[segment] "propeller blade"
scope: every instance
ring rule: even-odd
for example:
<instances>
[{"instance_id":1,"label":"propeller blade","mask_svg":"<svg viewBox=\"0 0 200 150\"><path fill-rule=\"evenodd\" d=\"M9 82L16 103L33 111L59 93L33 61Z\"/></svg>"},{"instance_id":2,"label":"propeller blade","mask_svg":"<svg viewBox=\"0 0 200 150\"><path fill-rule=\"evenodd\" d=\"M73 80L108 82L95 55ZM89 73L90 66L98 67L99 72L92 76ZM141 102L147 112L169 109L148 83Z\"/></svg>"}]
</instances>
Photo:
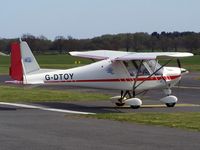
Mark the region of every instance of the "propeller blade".
<instances>
[{"instance_id":1,"label":"propeller blade","mask_svg":"<svg viewBox=\"0 0 200 150\"><path fill-rule=\"evenodd\" d=\"M179 68L181 68L181 64L180 59L177 59L177 63Z\"/></svg>"}]
</instances>

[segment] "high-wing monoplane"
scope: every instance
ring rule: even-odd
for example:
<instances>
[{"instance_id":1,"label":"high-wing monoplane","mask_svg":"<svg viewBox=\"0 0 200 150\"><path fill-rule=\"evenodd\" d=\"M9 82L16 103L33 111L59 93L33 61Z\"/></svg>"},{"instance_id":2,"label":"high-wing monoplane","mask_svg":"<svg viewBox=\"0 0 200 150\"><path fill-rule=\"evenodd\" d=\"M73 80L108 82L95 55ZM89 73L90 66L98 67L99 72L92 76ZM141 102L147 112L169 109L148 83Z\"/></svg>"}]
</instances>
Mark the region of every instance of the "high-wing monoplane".
<instances>
[{"instance_id":1,"label":"high-wing monoplane","mask_svg":"<svg viewBox=\"0 0 200 150\"><path fill-rule=\"evenodd\" d=\"M164 103L169 107L173 107L177 102L178 98L172 94L171 89L174 85L178 83L181 78L188 70L181 68L180 62L179 58L193 56L193 53L181 52L160 52L144 53L128 52L105 50L100 50L77 52L73 51L69 53L70 55L85 58L96 60L95 62L84 66L64 70L54 69L41 69L30 49L28 45L24 40L19 42L16 42L11 45L11 60L10 75L13 80L12 83L29 84L61 84L73 86L97 88L118 90L121 95L113 98L117 99L116 106L122 106L127 104L134 108L139 108L142 104L142 100L138 98L138 94L145 92L152 89L159 89L163 91L165 95L160 101ZM178 67L167 67L166 65L170 63L173 60L177 60ZM161 66L158 61L162 58L164 62Z\"/></svg>"}]
</instances>

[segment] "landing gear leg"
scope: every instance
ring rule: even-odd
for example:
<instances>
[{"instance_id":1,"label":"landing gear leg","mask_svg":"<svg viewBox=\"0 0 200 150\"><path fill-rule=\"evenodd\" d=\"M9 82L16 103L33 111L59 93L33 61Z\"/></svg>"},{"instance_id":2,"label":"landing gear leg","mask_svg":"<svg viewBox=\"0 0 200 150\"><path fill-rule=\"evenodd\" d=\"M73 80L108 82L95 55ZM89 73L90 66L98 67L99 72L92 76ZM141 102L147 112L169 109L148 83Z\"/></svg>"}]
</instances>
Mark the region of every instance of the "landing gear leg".
<instances>
[{"instance_id":1,"label":"landing gear leg","mask_svg":"<svg viewBox=\"0 0 200 150\"><path fill-rule=\"evenodd\" d=\"M121 91L121 96L118 100L118 102L114 103L118 106L123 106L125 104L126 96L128 95L130 99L132 97L130 91L125 91L125 93L122 89Z\"/></svg>"},{"instance_id":2,"label":"landing gear leg","mask_svg":"<svg viewBox=\"0 0 200 150\"><path fill-rule=\"evenodd\" d=\"M121 97L117 100L119 101L115 103L117 107L118 106L123 106L125 103L122 101L125 99L124 92L125 91L121 90Z\"/></svg>"},{"instance_id":3,"label":"landing gear leg","mask_svg":"<svg viewBox=\"0 0 200 150\"><path fill-rule=\"evenodd\" d=\"M131 107L131 108L136 109L140 108L141 104L142 106L142 102L139 98L135 98L136 93L135 92L134 90L131 96L131 94L130 91L121 91L121 96L118 100L118 102L114 103L118 106L123 106L125 103ZM126 97L128 94L128 100Z\"/></svg>"}]
</instances>

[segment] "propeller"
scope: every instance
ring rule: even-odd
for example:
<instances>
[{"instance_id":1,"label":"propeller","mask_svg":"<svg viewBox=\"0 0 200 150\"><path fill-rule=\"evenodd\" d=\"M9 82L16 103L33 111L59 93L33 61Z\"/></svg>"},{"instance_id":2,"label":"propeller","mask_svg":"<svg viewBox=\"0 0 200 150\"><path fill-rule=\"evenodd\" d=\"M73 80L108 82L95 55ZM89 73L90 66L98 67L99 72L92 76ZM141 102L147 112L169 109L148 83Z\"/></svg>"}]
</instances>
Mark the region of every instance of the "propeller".
<instances>
[{"instance_id":1,"label":"propeller","mask_svg":"<svg viewBox=\"0 0 200 150\"><path fill-rule=\"evenodd\" d=\"M180 59L177 59L177 63L179 68L181 69L181 64Z\"/></svg>"}]
</instances>

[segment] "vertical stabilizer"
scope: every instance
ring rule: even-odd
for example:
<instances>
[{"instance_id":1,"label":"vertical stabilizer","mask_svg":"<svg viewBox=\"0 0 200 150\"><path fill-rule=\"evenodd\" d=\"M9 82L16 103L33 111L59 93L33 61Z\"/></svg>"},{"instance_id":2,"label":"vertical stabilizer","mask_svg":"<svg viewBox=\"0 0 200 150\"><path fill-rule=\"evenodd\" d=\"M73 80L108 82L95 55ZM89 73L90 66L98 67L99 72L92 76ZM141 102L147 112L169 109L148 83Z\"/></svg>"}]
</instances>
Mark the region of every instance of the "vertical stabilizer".
<instances>
[{"instance_id":1,"label":"vertical stabilizer","mask_svg":"<svg viewBox=\"0 0 200 150\"><path fill-rule=\"evenodd\" d=\"M28 45L25 41L21 41L20 44L21 53L22 63L24 71L24 73L25 75L35 71L38 71L40 68L34 56L33 55L31 50Z\"/></svg>"},{"instance_id":2,"label":"vertical stabilizer","mask_svg":"<svg viewBox=\"0 0 200 150\"><path fill-rule=\"evenodd\" d=\"M38 71L40 68L28 45L26 42L22 41L21 40L19 44L19 42L12 43L11 46L11 58L10 73L10 77L14 80L21 81L26 80L26 75L35 71Z\"/></svg>"}]
</instances>

